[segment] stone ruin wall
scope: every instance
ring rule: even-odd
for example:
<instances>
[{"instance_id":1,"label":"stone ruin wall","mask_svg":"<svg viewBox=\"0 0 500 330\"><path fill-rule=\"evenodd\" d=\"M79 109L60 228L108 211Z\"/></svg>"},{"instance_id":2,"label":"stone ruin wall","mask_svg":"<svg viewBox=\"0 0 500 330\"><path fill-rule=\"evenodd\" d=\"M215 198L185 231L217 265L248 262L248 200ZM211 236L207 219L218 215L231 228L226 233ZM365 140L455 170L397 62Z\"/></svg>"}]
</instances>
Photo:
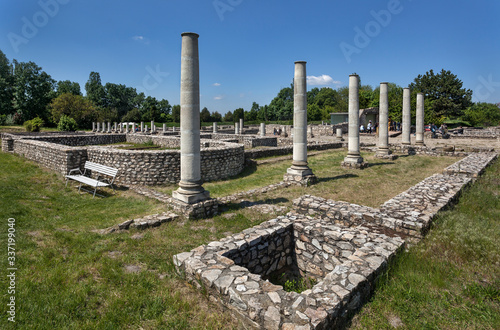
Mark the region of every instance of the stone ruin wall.
<instances>
[{"instance_id":1,"label":"stone ruin wall","mask_svg":"<svg viewBox=\"0 0 500 330\"><path fill-rule=\"evenodd\" d=\"M78 168L82 169L86 160L120 169L115 181L124 184L134 184L154 185L166 183L178 183L180 179L180 150L126 150L105 146L96 146L76 147L82 145L124 142L142 143L152 140L157 144L167 147L175 148L179 147L180 139L175 137L149 136L142 136L133 134L125 135L101 134L103 135L75 136L39 137L35 139L25 138L12 139L2 138L2 145L5 151L12 151L64 175L68 173L70 169ZM207 140L202 140L201 157L201 172L202 180L209 181L224 179L238 174L244 169L244 149L243 145ZM56 142L66 142L74 146L63 145Z\"/></svg>"},{"instance_id":2,"label":"stone ruin wall","mask_svg":"<svg viewBox=\"0 0 500 330\"><path fill-rule=\"evenodd\" d=\"M446 168L442 174L435 174L384 203L379 209L306 195L293 201L294 210L286 216L281 216L217 241L174 256L175 269L197 288L206 290L210 296L250 327L254 328L293 329L327 329L344 327L352 313L360 309L373 293L377 280L394 257L403 250L406 242L414 243L423 237L436 214L456 201L461 192L497 158L497 153L476 153L469 156ZM301 293L285 292L282 286L271 284L265 276L291 265L297 266L303 276L315 278L318 282L311 288Z\"/></svg>"}]
</instances>

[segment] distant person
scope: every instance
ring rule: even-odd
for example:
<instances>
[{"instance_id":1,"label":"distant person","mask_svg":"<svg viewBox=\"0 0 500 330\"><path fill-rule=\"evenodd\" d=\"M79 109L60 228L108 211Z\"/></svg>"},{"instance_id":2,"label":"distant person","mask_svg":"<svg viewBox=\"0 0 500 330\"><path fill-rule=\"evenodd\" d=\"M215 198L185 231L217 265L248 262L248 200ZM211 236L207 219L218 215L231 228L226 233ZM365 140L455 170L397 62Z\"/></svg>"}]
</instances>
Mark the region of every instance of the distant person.
<instances>
[{"instance_id":1,"label":"distant person","mask_svg":"<svg viewBox=\"0 0 500 330\"><path fill-rule=\"evenodd\" d=\"M369 120L369 122L367 126L367 132L371 134L372 133L373 125L371 120Z\"/></svg>"},{"instance_id":2,"label":"distant person","mask_svg":"<svg viewBox=\"0 0 500 330\"><path fill-rule=\"evenodd\" d=\"M364 131L364 126L362 123L360 126L360 132L363 133Z\"/></svg>"}]
</instances>

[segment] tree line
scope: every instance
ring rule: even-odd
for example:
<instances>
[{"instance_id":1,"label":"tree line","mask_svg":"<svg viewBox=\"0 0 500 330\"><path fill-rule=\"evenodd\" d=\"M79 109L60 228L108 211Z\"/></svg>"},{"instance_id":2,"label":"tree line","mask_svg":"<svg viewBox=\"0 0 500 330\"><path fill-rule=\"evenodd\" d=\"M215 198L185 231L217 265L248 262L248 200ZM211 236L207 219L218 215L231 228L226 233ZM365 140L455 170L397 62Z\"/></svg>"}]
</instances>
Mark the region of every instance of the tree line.
<instances>
[{"instance_id":1,"label":"tree line","mask_svg":"<svg viewBox=\"0 0 500 330\"><path fill-rule=\"evenodd\" d=\"M21 124L36 117L47 125L56 125L64 118L71 118L79 128L89 128L94 121L114 121L132 122L149 121L178 123L180 119L180 105L171 105L167 99L159 100L122 84L108 83L103 84L99 72L91 72L85 86L86 95L84 97L79 84L68 80L56 81L40 67L33 62L19 62L14 59L11 63L0 49L0 125L9 124ZM438 124L451 119L465 122L473 126L488 125L498 125L500 118L500 104L472 103L472 90L464 88L461 80L454 74L443 69L437 74L430 70L423 75L419 75L408 85L411 89L412 117L415 118L416 94L420 92L425 94L425 122ZM247 122L289 121L293 119L293 83L288 87L282 88L270 104L261 106L254 101L249 111L239 108L221 115L218 111L210 112L205 106L200 113L200 121L205 122L235 122L242 118ZM307 92L307 104L308 121L330 120L330 113L348 111L349 87L345 86L334 89L328 87L314 88ZM403 87L390 82L388 86L389 114L392 120L401 122ZM379 107L379 88L359 83L359 108Z\"/></svg>"}]
</instances>

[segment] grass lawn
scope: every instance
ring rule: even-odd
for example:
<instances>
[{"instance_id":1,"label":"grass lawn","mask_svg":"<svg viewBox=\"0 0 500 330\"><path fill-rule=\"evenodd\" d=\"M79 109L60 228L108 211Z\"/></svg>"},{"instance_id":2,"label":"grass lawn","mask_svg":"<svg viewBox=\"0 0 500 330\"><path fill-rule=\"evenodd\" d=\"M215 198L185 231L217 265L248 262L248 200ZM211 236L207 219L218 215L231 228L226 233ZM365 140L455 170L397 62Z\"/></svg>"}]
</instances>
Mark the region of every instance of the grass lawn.
<instances>
[{"instance_id":1,"label":"grass lawn","mask_svg":"<svg viewBox=\"0 0 500 330\"><path fill-rule=\"evenodd\" d=\"M16 324L8 323L6 311L8 282L6 276L0 277L2 314L0 329L29 328L63 328L84 329L107 328L220 329L235 328L239 325L205 296L187 285L174 272L172 260L173 255L271 219L273 215L261 213L251 208L240 208L235 204L229 205L224 213L214 218L197 221L178 220L154 229L113 234L104 236L91 231L111 226L125 220L163 211L166 206L122 189L109 198L93 198L90 194L79 194L74 187L64 188L63 178L20 157L0 152L0 245L7 247L8 218L14 218L16 233ZM459 327L498 328L499 302L499 259L498 190L500 166L497 162L462 199L458 207L442 215L428 238L405 254L394 264L374 298L354 321L355 326L362 328L388 328L388 317L398 318L408 327L454 328ZM306 193L368 205L376 206L433 173L440 171L457 159L413 156L401 158L393 162L375 160L370 154L362 155L374 165L362 171L344 170L338 166L345 153L333 151L310 157L310 165L321 180L318 184L307 188L293 187L254 197L255 200L290 206L293 199ZM233 180L204 184L213 196L221 196L281 181L284 172L291 164L290 160L249 169ZM398 288L408 288L408 282L419 287L410 290L408 298L404 293L394 294ZM1 265L6 274L7 253L5 247ZM416 275L432 271L447 277ZM470 313L458 313L462 305L469 308ZM428 317L428 323L418 323L418 317ZM399 309L382 300L385 295ZM165 193L175 187L163 187ZM431 296L429 300L418 289Z\"/></svg>"}]
</instances>

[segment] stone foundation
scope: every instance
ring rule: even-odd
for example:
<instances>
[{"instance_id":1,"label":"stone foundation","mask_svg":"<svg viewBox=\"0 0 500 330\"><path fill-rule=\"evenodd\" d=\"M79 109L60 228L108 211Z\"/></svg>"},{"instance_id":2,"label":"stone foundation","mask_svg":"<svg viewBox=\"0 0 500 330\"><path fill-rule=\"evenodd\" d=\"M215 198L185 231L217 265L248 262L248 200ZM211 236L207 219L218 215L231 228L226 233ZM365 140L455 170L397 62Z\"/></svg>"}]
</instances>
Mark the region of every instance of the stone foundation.
<instances>
[{"instance_id":1,"label":"stone foundation","mask_svg":"<svg viewBox=\"0 0 500 330\"><path fill-rule=\"evenodd\" d=\"M363 169L369 166L367 162L363 162L359 163L342 161L340 165L345 168L354 169Z\"/></svg>"},{"instance_id":2,"label":"stone foundation","mask_svg":"<svg viewBox=\"0 0 500 330\"><path fill-rule=\"evenodd\" d=\"M206 218L212 217L218 214L218 203L217 199L210 198L206 200L197 203L191 204L186 203L181 201L174 198L169 199L169 205L177 212L181 214L190 220Z\"/></svg>"},{"instance_id":3,"label":"stone foundation","mask_svg":"<svg viewBox=\"0 0 500 330\"><path fill-rule=\"evenodd\" d=\"M306 195L294 200L294 211L285 216L273 219L220 240L174 256L175 269L197 288L206 290L212 299L218 302L250 327L272 329L319 329L342 328L346 325L351 315L367 301L374 290L377 279L398 252L403 249L406 241L413 243L422 238L429 228L431 221L438 212L454 203L461 191L497 157L493 152L471 155L448 167L443 174L435 174L386 202L379 209ZM301 293L285 292L282 286L268 282L272 274L286 273L291 271L300 276L317 281L312 288Z\"/></svg>"},{"instance_id":4,"label":"stone foundation","mask_svg":"<svg viewBox=\"0 0 500 330\"><path fill-rule=\"evenodd\" d=\"M289 173L285 173L284 176L283 180L284 182L288 182L292 184L303 186L309 186L317 182L318 180L316 176L314 175L308 175L304 176L300 175L296 175Z\"/></svg>"}]
</instances>

